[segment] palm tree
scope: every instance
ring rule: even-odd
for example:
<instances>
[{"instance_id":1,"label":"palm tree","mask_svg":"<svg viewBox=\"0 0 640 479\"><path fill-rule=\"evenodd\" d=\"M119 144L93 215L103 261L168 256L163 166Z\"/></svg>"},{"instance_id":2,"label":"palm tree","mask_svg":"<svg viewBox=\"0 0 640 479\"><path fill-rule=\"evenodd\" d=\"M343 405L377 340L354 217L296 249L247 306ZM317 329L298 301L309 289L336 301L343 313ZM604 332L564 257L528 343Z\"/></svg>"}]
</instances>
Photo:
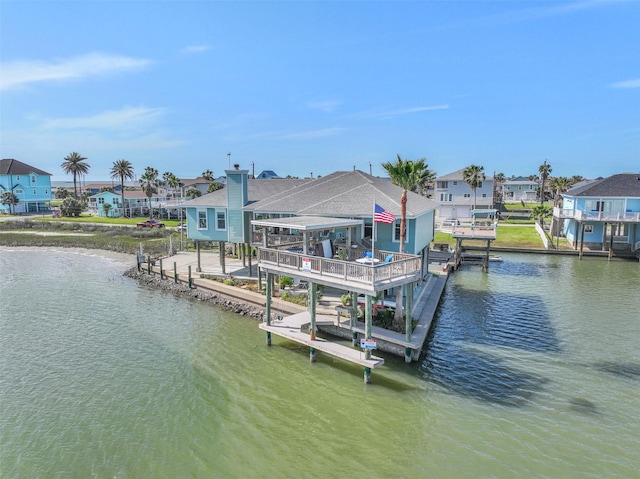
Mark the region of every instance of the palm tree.
<instances>
[{"instance_id":1,"label":"palm tree","mask_svg":"<svg viewBox=\"0 0 640 479\"><path fill-rule=\"evenodd\" d=\"M190 187L185 193L185 197L186 196L189 198L194 199L201 196L202 194L202 192L198 189L194 187Z\"/></svg>"},{"instance_id":2,"label":"palm tree","mask_svg":"<svg viewBox=\"0 0 640 479\"><path fill-rule=\"evenodd\" d=\"M550 180L550 185L554 192L554 206L558 206L561 204L562 200L561 194L569 189L569 179L566 177L557 177Z\"/></svg>"},{"instance_id":3,"label":"palm tree","mask_svg":"<svg viewBox=\"0 0 640 479\"><path fill-rule=\"evenodd\" d=\"M390 177L392 183L402 188L402 192L400 202L401 209L400 230L400 239L399 252L403 254L406 232L406 215L407 191L414 191L419 188L427 182L429 178L433 178L436 174L429 170L428 166L424 158L416 161L403 160L398 153L396 163L386 162L381 165ZM402 287L397 287L396 308L394 318L394 322L399 327L402 323Z\"/></svg>"},{"instance_id":4,"label":"palm tree","mask_svg":"<svg viewBox=\"0 0 640 479\"><path fill-rule=\"evenodd\" d=\"M123 211L123 215L125 214L124 183L126 179L132 180L134 177L134 172L132 164L127 160L121 159L114 162L112 167L110 171L112 179L120 179L121 191L121 200Z\"/></svg>"},{"instance_id":5,"label":"palm tree","mask_svg":"<svg viewBox=\"0 0 640 479\"><path fill-rule=\"evenodd\" d=\"M553 213L552 209L549 206L542 204L534 206L531 210L531 218L538 219L541 227L544 227L544 218L552 215Z\"/></svg>"},{"instance_id":6,"label":"palm tree","mask_svg":"<svg viewBox=\"0 0 640 479\"><path fill-rule=\"evenodd\" d=\"M153 194L157 192L157 189L159 185L159 181L158 179L159 173L157 169L150 167L146 167L144 174L140 178L140 182L142 189L145 193L148 199L150 216L152 216L151 202L150 201Z\"/></svg>"},{"instance_id":7,"label":"palm tree","mask_svg":"<svg viewBox=\"0 0 640 479\"><path fill-rule=\"evenodd\" d=\"M73 174L74 190L74 197L78 199L76 183L78 175L86 175L91 167L88 164L83 162L88 158L82 157L78 152L73 152L64 158L65 161L61 164L62 169L65 174Z\"/></svg>"},{"instance_id":8,"label":"palm tree","mask_svg":"<svg viewBox=\"0 0 640 479\"><path fill-rule=\"evenodd\" d=\"M214 181L214 175L212 171L208 169L201 174L202 178L208 181Z\"/></svg>"},{"instance_id":9,"label":"palm tree","mask_svg":"<svg viewBox=\"0 0 640 479\"><path fill-rule=\"evenodd\" d=\"M546 158L544 163L539 166L539 170L541 181L540 204L544 204L545 194L545 190L546 182L549 176L552 171L551 165L548 164Z\"/></svg>"},{"instance_id":10,"label":"palm tree","mask_svg":"<svg viewBox=\"0 0 640 479\"><path fill-rule=\"evenodd\" d=\"M9 205L9 214L13 214L15 211L15 205L19 203L19 198L11 191L5 191L0 197L0 202L4 205ZM13 211L11 210L13 205Z\"/></svg>"},{"instance_id":11,"label":"palm tree","mask_svg":"<svg viewBox=\"0 0 640 479\"><path fill-rule=\"evenodd\" d=\"M484 168L481 166L471 164L463 170L463 180L470 186L473 191L474 195L473 209L476 210L476 194L477 188L481 186L482 183L485 179Z\"/></svg>"}]
</instances>

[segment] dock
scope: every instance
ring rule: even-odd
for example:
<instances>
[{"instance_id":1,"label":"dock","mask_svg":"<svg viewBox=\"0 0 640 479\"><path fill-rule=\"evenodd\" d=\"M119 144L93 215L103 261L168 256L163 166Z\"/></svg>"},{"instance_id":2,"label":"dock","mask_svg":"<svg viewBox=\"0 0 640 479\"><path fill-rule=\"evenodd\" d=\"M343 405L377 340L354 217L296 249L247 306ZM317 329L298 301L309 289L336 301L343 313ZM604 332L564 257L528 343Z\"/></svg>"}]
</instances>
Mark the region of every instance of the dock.
<instances>
[{"instance_id":1,"label":"dock","mask_svg":"<svg viewBox=\"0 0 640 479\"><path fill-rule=\"evenodd\" d=\"M311 339L310 334L302 330L311 324L311 314L307 311L277 319L268 325L264 322L259 324L260 329L328 354L346 361L354 363L371 369L379 367L385 363L383 358L371 355L370 359L365 359L365 354L362 350L340 344L318 337ZM316 325L334 325L337 319L332 316L322 315L316 315Z\"/></svg>"}]
</instances>

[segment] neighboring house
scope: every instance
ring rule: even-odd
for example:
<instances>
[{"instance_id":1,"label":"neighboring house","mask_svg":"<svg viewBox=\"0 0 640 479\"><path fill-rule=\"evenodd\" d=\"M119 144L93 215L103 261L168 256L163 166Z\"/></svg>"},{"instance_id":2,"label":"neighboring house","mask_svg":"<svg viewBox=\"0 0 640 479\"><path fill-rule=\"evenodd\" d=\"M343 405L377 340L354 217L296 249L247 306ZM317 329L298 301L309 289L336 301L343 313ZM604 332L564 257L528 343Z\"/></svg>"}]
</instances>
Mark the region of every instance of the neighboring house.
<instances>
[{"instance_id":1,"label":"neighboring house","mask_svg":"<svg viewBox=\"0 0 640 479\"><path fill-rule=\"evenodd\" d=\"M392 224L376 223L375 250L399 251L400 198L403 190L386 179L378 178L359 171L339 171L317 179L281 179L273 182L248 178L248 170L228 170L226 188L187 202L183 205L186 209L189 238L198 241L222 241L236 243L250 243L253 239L251 220L300 216L311 216L362 220L351 236L356 241L370 241L372 233L373 204L378 203L397 218ZM434 231L434 215L437 204L432 200L409 191L407 206L407 235L404 249L405 253L427 255ZM332 240L345 238L345 232L327 230L326 237ZM296 233L281 230L279 233Z\"/></svg>"},{"instance_id":2,"label":"neighboring house","mask_svg":"<svg viewBox=\"0 0 640 479\"><path fill-rule=\"evenodd\" d=\"M474 193L472 189L464 180L463 173L464 169L459 170L437 178L434 196L434 200L439 204L437 213L438 219L444 219L471 218L474 207ZM485 180L481 182L475 193L475 209L492 209L494 204L493 191L494 181L492 177L487 176Z\"/></svg>"},{"instance_id":3,"label":"neighboring house","mask_svg":"<svg viewBox=\"0 0 640 479\"><path fill-rule=\"evenodd\" d=\"M88 198L88 207L90 211L98 216L103 217L107 216L111 217L118 217L123 216L123 211L121 203L121 194L109 191L105 191L100 193L93 195ZM109 203L110 207L107 215L104 206L104 205Z\"/></svg>"},{"instance_id":4,"label":"neighboring house","mask_svg":"<svg viewBox=\"0 0 640 479\"><path fill-rule=\"evenodd\" d=\"M201 177L198 177L194 179L180 179L180 189L179 194L181 198L185 198L188 190L192 188L199 190L202 195L207 194L209 185L214 182L205 179Z\"/></svg>"},{"instance_id":5,"label":"neighboring house","mask_svg":"<svg viewBox=\"0 0 640 479\"><path fill-rule=\"evenodd\" d=\"M535 202L538 196L537 193L539 186L537 181L530 180L524 177L516 177L516 178L505 181L502 186L502 192L503 202L507 203L512 202L518 202L522 201L527 202Z\"/></svg>"},{"instance_id":6,"label":"neighboring house","mask_svg":"<svg viewBox=\"0 0 640 479\"><path fill-rule=\"evenodd\" d=\"M281 179L281 177L277 175L274 171L270 170L264 170L255 178L258 179Z\"/></svg>"},{"instance_id":7,"label":"neighboring house","mask_svg":"<svg viewBox=\"0 0 640 479\"><path fill-rule=\"evenodd\" d=\"M552 234L562 233L576 248L584 246L603 249L621 249L636 252L640 250L640 174L624 173L589 182L572 188L563 194L563 208L554 207L553 214Z\"/></svg>"},{"instance_id":8,"label":"neighboring house","mask_svg":"<svg viewBox=\"0 0 640 479\"><path fill-rule=\"evenodd\" d=\"M0 213L6 213L12 211L15 213L33 213L50 211L51 207L52 194L51 187L51 174L22 162L14 159L2 159L0 162L0 195L6 192L12 192L18 199L18 204L14 205L5 205L0 203Z\"/></svg>"},{"instance_id":9,"label":"neighboring house","mask_svg":"<svg viewBox=\"0 0 640 479\"><path fill-rule=\"evenodd\" d=\"M94 195L101 192L106 191L120 192L121 186L119 182L116 183L112 182L107 183L94 183L82 185L82 192L89 192L90 195Z\"/></svg>"}]
</instances>

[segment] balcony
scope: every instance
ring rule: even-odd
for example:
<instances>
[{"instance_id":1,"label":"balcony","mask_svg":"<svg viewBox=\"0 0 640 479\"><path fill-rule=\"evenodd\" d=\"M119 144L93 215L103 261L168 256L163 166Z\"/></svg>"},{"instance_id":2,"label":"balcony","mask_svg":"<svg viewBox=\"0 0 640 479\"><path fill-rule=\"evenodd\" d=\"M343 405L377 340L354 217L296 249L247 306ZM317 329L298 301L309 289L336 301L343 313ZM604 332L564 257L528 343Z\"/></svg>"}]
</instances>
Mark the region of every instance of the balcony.
<instances>
[{"instance_id":1,"label":"balcony","mask_svg":"<svg viewBox=\"0 0 640 479\"><path fill-rule=\"evenodd\" d=\"M374 259L368 260L370 264L357 261L348 261L337 259L314 256L289 251L270 248L259 248L259 266L264 270L274 273L290 276L333 287L370 295L375 295L377 291L391 288L420 280L422 268L422 261L420 256L386 251L376 251ZM392 259L386 261L391 255Z\"/></svg>"},{"instance_id":2,"label":"balcony","mask_svg":"<svg viewBox=\"0 0 640 479\"><path fill-rule=\"evenodd\" d=\"M595 211L587 212L582 210L572 209L565 209L557 207L554 207L553 212L553 216L560 219L574 219L578 221L609 222L625 222L640 223L640 212L611 212Z\"/></svg>"}]
</instances>

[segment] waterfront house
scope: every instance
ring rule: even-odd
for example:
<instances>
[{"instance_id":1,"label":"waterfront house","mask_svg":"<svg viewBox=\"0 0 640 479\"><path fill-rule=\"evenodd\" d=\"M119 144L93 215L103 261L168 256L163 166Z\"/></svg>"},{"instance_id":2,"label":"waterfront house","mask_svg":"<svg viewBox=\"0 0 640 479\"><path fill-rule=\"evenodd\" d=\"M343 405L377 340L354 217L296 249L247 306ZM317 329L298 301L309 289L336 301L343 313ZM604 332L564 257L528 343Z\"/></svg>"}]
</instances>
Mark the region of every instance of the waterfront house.
<instances>
[{"instance_id":1,"label":"waterfront house","mask_svg":"<svg viewBox=\"0 0 640 479\"><path fill-rule=\"evenodd\" d=\"M277 175L274 171L270 170L263 170L260 174L256 176L256 179L281 179L281 177Z\"/></svg>"},{"instance_id":2,"label":"waterfront house","mask_svg":"<svg viewBox=\"0 0 640 479\"><path fill-rule=\"evenodd\" d=\"M537 193L539 185L537 181L531 180L521 176L505 181L502 186L502 197L504 203L515 202L535 202L538 196Z\"/></svg>"},{"instance_id":3,"label":"waterfront house","mask_svg":"<svg viewBox=\"0 0 640 479\"><path fill-rule=\"evenodd\" d=\"M474 199L474 191L464 180L463 172L464 168L459 170L436 178L436 184L434 198L439 205L437 209L437 215L438 219L467 219L471 218L475 200L475 209L488 209L493 208L494 202L493 192L494 188L494 182L493 178L488 176L481 182L476 190Z\"/></svg>"},{"instance_id":4,"label":"waterfront house","mask_svg":"<svg viewBox=\"0 0 640 479\"><path fill-rule=\"evenodd\" d=\"M207 180L202 177L198 177L193 179L181 179L179 187L179 196L185 199L187 191L193 188L198 190L203 195L207 194L210 184L215 182L213 181Z\"/></svg>"},{"instance_id":5,"label":"waterfront house","mask_svg":"<svg viewBox=\"0 0 640 479\"><path fill-rule=\"evenodd\" d=\"M317 179L296 179L284 178L272 181L250 179L247 170L226 170L227 184L226 188L184 203L190 239L197 241L220 241L234 243L261 243L260 231L262 227L252 225L250 221L303 216L359 220L359 224L349 231L339 228L329 228L319 231L318 235L337 244L346 243L347 232L351 234L353 242L369 248L391 251L399 251L400 222L400 200L402 189L386 179L374 177L361 171L339 171ZM408 191L407 214L407 229L404 249L405 253L427 256L429 245L433 239L434 216L437 205L435 201ZM397 219L390 224L376 223L376 242L372 246L374 203L379 203ZM293 235L297 233L290 228L273 226L266 234Z\"/></svg>"},{"instance_id":6,"label":"waterfront house","mask_svg":"<svg viewBox=\"0 0 640 479\"><path fill-rule=\"evenodd\" d=\"M600 179L571 188L564 194L562 207L555 207L553 211L552 234L564 236L576 249L586 247L593 249L638 253L640 249L640 173L623 173Z\"/></svg>"},{"instance_id":7,"label":"waterfront house","mask_svg":"<svg viewBox=\"0 0 640 479\"><path fill-rule=\"evenodd\" d=\"M52 194L51 189L51 174L22 162L14 159L2 159L0 162L0 195L11 191L19 201L16 205L0 204L0 213L34 213L50 211L51 207Z\"/></svg>"}]
</instances>

